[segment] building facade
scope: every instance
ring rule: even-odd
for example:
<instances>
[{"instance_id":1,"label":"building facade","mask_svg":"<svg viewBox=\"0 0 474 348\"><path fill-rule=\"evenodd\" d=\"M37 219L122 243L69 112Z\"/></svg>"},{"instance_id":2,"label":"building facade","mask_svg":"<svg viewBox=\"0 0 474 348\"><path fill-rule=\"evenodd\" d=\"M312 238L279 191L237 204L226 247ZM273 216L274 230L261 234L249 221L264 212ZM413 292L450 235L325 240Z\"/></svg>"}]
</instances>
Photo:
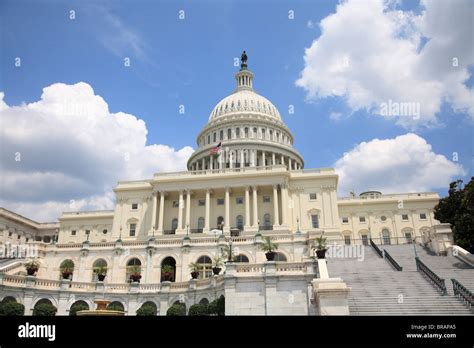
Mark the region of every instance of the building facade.
<instances>
[{"instance_id":1,"label":"building facade","mask_svg":"<svg viewBox=\"0 0 474 348\"><path fill-rule=\"evenodd\" d=\"M160 314L165 314L168 307L179 300L191 304L225 295L233 296L248 306L236 308L236 301L228 303L234 314L315 314L311 301L311 281L319 275L313 264L314 252L312 248L315 238L323 234L329 243L348 244L367 244L370 238L377 244L403 244L427 240L430 230L440 223L433 218L433 209L440 197L435 193L384 194L374 191L345 198L337 198L338 176L333 168L305 169L303 158L293 146L293 135L283 121L276 107L253 89L253 75L244 62L235 76L237 84L235 91L220 101L210 114L208 122L197 137L197 149L188 160L187 171L172 173L156 173L152 178L136 181L121 181L114 190L116 198L114 211L64 212L57 223L40 224L4 209L0 211L1 244L26 242L38 248L41 264L35 279L24 277L21 262L2 268L3 295L9 294L25 304L29 315L36 302L45 297L58 307L58 314L66 314L74 301L85 301L92 308L94 298L105 297L123 304L126 312L131 315L146 301L154 302ZM269 265L260 246L266 235L278 244L276 263ZM227 263L219 276L212 273L213 259L232 247L233 262ZM61 266L66 259L74 263L74 271L69 280L62 279ZM190 263L200 264L199 280L190 280ZM131 271L138 266L142 275L139 285L130 281ZM107 270L106 281L97 282L97 269L104 264ZM174 269L170 282L164 280L162 269L166 264ZM286 307L288 295L297 300ZM249 291L254 295L241 295Z\"/></svg>"}]
</instances>

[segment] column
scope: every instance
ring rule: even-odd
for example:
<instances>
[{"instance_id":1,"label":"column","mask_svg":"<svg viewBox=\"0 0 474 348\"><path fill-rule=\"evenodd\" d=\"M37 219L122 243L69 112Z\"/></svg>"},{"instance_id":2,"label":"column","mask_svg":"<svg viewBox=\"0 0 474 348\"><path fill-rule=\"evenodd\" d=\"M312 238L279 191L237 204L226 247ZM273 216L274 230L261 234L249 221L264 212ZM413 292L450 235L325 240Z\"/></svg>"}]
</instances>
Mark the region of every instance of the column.
<instances>
[{"instance_id":1,"label":"column","mask_svg":"<svg viewBox=\"0 0 474 348\"><path fill-rule=\"evenodd\" d=\"M250 228L250 196L249 192L250 188L249 186L246 186L245 191L245 228L246 230L249 226Z\"/></svg>"},{"instance_id":2,"label":"column","mask_svg":"<svg viewBox=\"0 0 474 348\"><path fill-rule=\"evenodd\" d=\"M251 150L251 166L254 167L256 166L256 162L255 159L256 155L255 151L257 150Z\"/></svg>"},{"instance_id":3,"label":"column","mask_svg":"<svg viewBox=\"0 0 474 348\"><path fill-rule=\"evenodd\" d=\"M279 220L279 216L278 197L278 185L273 185L273 192L274 210L274 228L280 226Z\"/></svg>"},{"instance_id":4,"label":"column","mask_svg":"<svg viewBox=\"0 0 474 348\"><path fill-rule=\"evenodd\" d=\"M202 158L202 165L201 170L205 170L205 158Z\"/></svg>"},{"instance_id":5,"label":"column","mask_svg":"<svg viewBox=\"0 0 474 348\"><path fill-rule=\"evenodd\" d=\"M229 168L233 168L234 154L234 150L230 150L229 153Z\"/></svg>"},{"instance_id":6,"label":"column","mask_svg":"<svg viewBox=\"0 0 474 348\"><path fill-rule=\"evenodd\" d=\"M265 151L262 151L262 166L266 166L266 156Z\"/></svg>"},{"instance_id":7,"label":"column","mask_svg":"<svg viewBox=\"0 0 474 348\"><path fill-rule=\"evenodd\" d=\"M281 185L282 205L282 224L283 226L287 226L288 224L288 189L286 184L282 184L284 185Z\"/></svg>"},{"instance_id":8,"label":"column","mask_svg":"<svg viewBox=\"0 0 474 348\"><path fill-rule=\"evenodd\" d=\"M285 156L281 155L281 164L284 165L285 165L285 162L284 157Z\"/></svg>"},{"instance_id":9,"label":"column","mask_svg":"<svg viewBox=\"0 0 474 348\"><path fill-rule=\"evenodd\" d=\"M275 153L272 153L272 165L275 166L276 162Z\"/></svg>"},{"instance_id":10,"label":"column","mask_svg":"<svg viewBox=\"0 0 474 348\"><path fill-rule=\"evenodd\" d=\"M227 186L225 189L225 207L224 228L223 232L225 233L230 231L230 190Z\"/></svg>"},{"instance_id":11,"label":"column","mask_svg":"<svg viewBox=\"0 0 474 348\"><path fill-rule=\"evenodd\" d=\"M209 158L209 169L212 170L213 170L213 158L211 155Z\"/></svg>"},{"instance_id":12,"label":"column","mask_svg":"<svg viewBox=\"0 0 474 348\"><path fill-rule=\"evenodd\" d=\"M291 157L289 157L288 162L288 169L291 170L292 168L292 164Z\"/></svg>"},{"instance_id":13,"label":"column","mask_svg":"<svg viewBox=\"0 0 474 348\"><path fill-rule=\"evenodd\" d=\"M205 224L203 233L204 232L208 232L210 229L210 196L211 190L209 189L206 190L205 209Z\"/></svg>"},{"instance_id":14,"label":"column","mask_svg":"<svg viewBox=\"0 0 474 348\"><path fill-rule=\"evenodd\" d=\"M244 149L240 150L240 162L241 162L240 166L243 167L244 167L245 164L244 160L245 162L244 154L244 150L242 150Z\"/></svg>"},{"instance_id":15,"label":"column","mask_svg":"<svg viewBox=\"0 0 474 348\"><path fill-rule=\"evenodd\" d=\"M190 218L191 200L191 192L190 190L186 190L186 223L185 227L187 226L191 227Z\"/></svg>"},{"instance_id":16,"label":"column","mask_svg":"<svg viewBox=\"0 0 474 348\"><path fill-rule=\"evenodd\" d=\"M253 197L253 227L256 228L258 227L258 208L257 191L257 187L255 186L252 187Z\"/></svg>"},{"instance_id":17,"label":"column","mask_svg":"<svg viewBox=\"0 0 474 348\"><path fill-rule=\"evenodd\" d=\"M152 211L151 232L157 228L156 224L156 220L157 202L157 194L159 194L155 191L153 191L152 196L153 202L152 207Z\"/></svg>"},{"instance_id":18,"label":"column","mask_svg":"<svg viewBox=\"0 0 474 348\"><path fill-rule=\"evenodd\" d=\"M183 191L180 191L179 194L178 214L178 230L182 230L183 226L183 204L184 206L183 199Z\"/></svg>"},{"instance_id":19,"label":"column","mask_svg":"<svg viewBox=\"0 0 474 348\"><path fill-rule=\"evenodd\" d=\"M159 216L158 229L160 233L163 233L164 212L164 203L165 193L164 191L160 191L160 199Z\"/></svg>"}]
</instances>

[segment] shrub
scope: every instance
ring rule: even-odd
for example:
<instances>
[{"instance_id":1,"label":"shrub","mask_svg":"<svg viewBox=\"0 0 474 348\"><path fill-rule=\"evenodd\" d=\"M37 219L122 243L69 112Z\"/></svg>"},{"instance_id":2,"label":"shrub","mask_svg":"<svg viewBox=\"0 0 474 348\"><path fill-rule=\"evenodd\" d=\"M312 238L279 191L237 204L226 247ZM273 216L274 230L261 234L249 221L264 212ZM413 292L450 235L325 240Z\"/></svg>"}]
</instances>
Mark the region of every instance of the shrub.
<instances>
[{"instance_id":1,"label":"shrub","mask_svg":"<svg viewBox=\"0 0 474 348\"><path fill-rule=\"evenodd\" d=\"M186 305L182 303L175 303L177 304L173 304L167 311L167 316L185 316L186 314Z\"/></svg>"},{"instance_id":2,"label":"shrub","mask_svg":"<svg viewBox=\"0 0 474 348\"><path fill-rule=\"evenodd\" d=\"M216 299L209 304L208 307L208 313L211 315L215 315L224 316L225 314L225 298L222 294L218 299Z\"/></svg>"},{"instance_id":3,"label":"shrub","mask_svg":"<svg viewBox=\"0 0 474 348\"><path fill-rule=\"evenodd\" d=\"M57 309L54 305L47 303L41 303L36 306L35 307L33 313L34 316L55 316L57 311Z\"/></svg>"},{"instance_id":4,"label":"shrub","mask_svg":"<svg viewBox=\"0 0 474 348\"><path fill-rule=\"evenodd\" d=\"M0 303L0 316L23 316L25 311L25 308L23 304L15 302L11 302L8 301Z\"/></svg>"},{"instance_id":5,"label":"shrub","mask_svg":"<svg viewBox=\"0 0 474 348\"><path fill-rule=\"evenodd\" d=\"M190 307L189 310L188 315L191 316L205 316L209 315L208 309L208 305L203 303L198 303L200 304L195 304Z\"/></svg>"},{"instance_id":6,"label":"shrub","mask_svg":"<svg viewBox=\"0 0 474 348\"><path fill-rule=\"evenodd\" d=\"M72 306L71 307L69 312L69 316L76 316L78 311L87 310L89 310L89 306L85 304L76 304Z\"/></svg>"},{"instance_id":7,"label":"shrub","mask_svg":"<svg viewBox=\"0 0 474 348\"><path fill-rule=\"evenodd\" d=\"M149 305L143 305L137 310L136 315L139 316L155 316L157 315L157 311L156 307Z\"/></svg>"},{"instance_id":8,"label":"shrub","mask_svg":"<svg viewBox=\"0 0 474 348\"><path fill-rule=\"evenodd\" d=\"M118 302L113 302L107 306L107 310L118 311L124 311L124 308L122 304Z\"/></svg>"}]
</instances>

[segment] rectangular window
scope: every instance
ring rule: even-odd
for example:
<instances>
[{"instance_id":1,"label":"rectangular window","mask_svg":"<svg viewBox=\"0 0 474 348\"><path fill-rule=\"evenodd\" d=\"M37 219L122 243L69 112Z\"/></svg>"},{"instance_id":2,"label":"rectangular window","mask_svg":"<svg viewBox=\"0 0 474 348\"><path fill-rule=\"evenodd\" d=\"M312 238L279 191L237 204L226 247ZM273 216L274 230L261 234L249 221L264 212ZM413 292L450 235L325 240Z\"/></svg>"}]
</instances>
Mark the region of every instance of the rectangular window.
<instances>
[{"instance_id":1,"label":"rectangular window","mask_svg":"<svg viewBox=\"0 0 474 348\"><path fill-rule=\"evenodd\" d=\"M312 200L317 200L317 194L315 193L310 193L309 195L309 199Z\"/></svg>"},{"instance_id":2,"label":"rectangular window","mask_svg":"<svg viewBox=\"0 0 474 348\"><path fill-rule=\"evenodd\" d=\"M314 228L319 228L319 216L315 214L316 215L311 215L311 220L313 229Z\"/></svg>"},{"instance_id":3,"label":"rectangular window","mask_svg":"<svg viewBox=\"0 0 474 348\"><path fill-rule=\"evenodd\" d=\"M427 217L425 213L421 213L420 215L420 219L422 220L426 220Z\"/></svg>"},{"instance_id":4,"label":"rectangular window","mask_svg":"<svg viewBox=\"0 0 474 348\"><path fill-rule=\"evenodd\" d=\"M90 230L85 230L85 234L88 235L90 234Z\"/></svg>"},{"instance_id":5,"label":"rectangular window","mask_svg":"<svg viewBox=\"0 0 474 348\"><path fill-rule=\"evenodd\" d=\"M132 203L132 210L137 210L138 208L138 204L136 203Z\"/></svg>"},{"instance_id":6,"label":"rectangular window","mask_svg":"<svg viewBox=\"0 0 474 348\"><path fill-rule=\"evenodd\" d=\"M71 233L72 236L75 236L76 234L76 230L72 230Z\"/></svg>"},{"instance_id":7,"label":"rectangular window","mask_svg":"<svg viewBox=\"0 0 474 348\"><path fill-rule=\"evenodd\" d=\"M410 232L406 232L405 235L406 241L409 245L410 244L412 243L412 239L411 234Z\"/></svg>"},{"instance_id":8,"label":"rectangular window","mask_svg":"<svg viewBox=\"0 0 474 348\"><path fill-rule=\"evenodd\" d=\"M360 216L359 219L360 223L365 223L366 221L366 220L365 216Z\"/></svg>"},{"instance_id":9,"label":"rectangular window","mask_svg":"<svg viewBox=\"0 0 474 348\"><path fill-rule=\"evenodd\" d=\"M369 246L368 237L369 236L365 235L360 236L362 237L362 241L363 245L367 246L368 244Z\"/></svg>"},{"instance_id":10,"label":"rectangular window","mask_svg":"<svg viewBox=\"0 0 474 348\"><path fill-rule=\"evenodd\" d=\"M130 236L135 236L136 230L136 224L130 224L130 228L129 230Z\"/></svg>"},{"instance_id":11,"label":"rectangular window","mask_svg":"<svg viewBox=\"0 0 474 348\"><path fill-rule=\"evenodd\" d=\"M348 217L342 217L342 223L348 223L349 221Z\"/></svg>"},{"instance_id":12,"label":"rectangular window","mask_svg":"<svg viewBox=\"0 0 474 348\"><path fill-rule=\"evenodd\" d=\"M179 202L177 201L173 201L172 204L173 208L175 208L179 207Z\"/></svg>"},{"instance_id":13,"label":"rectangular window","mask_svg":"<svg viewBox=\"0 0 474 348\"><path fill-rule=\"evenodd\" d=\"M205 206L205 200L203 199L199 199L198 202L198 206Z\"/></svg>"},{"instance_id":14,"label":"rectangular window","mask_svg":"<svg viewBox=\"0 0 474 348\"><path fill-rule=\"evenodd\" d=\"M269 203L271 201L270 196L263 196L263 203Z\"/></svg>"},{"instance_id":15,"label":"rectangular window","mask_svg":"<svg viewBox=\"0 0 474 348\"><path fill-rule=\"evenodd\" d=\"M10 231L9 230L8 237L11 237L12 236L12 232Z\"/></svg>"},{"instance_id":16,"label":"rectangular window","mask_svg":"<svg viewBox=\"0 0 474 348\"><path fill-rule=\"evenodd\" d=\"M217 201L217 205L224 205L224 198L218 198Z\"/></svg>"},{"instance_id":17,"label":"rectangular window","mask_svg":"<svg viewBox=\"0 0 474 348\"><path fill-rule=\"evenodd\" d=\"M402 220L404 221L408 221L409 217L408 219L408 214L402 214Z\"/></svg>"},{"instance_id":18,"label":"rectangular window","mask_svg":"<svg viewBox=\"0 0 474 348\"><path fill-rule=\"evenodd\" d=\"M351 245L351 237L349 236L344 236L344 239L345 245Z\"/></svg>"},{"instance_id":19,"label":"rectangular window","mask_svg":"<svg viewBox=\"0 0 474 348\"><path fill-rule=\"evenodd\" d=\"M243 204L244 202L244 201L243 197L236 197L236 204Z\"/></svg>"}]
</instances>

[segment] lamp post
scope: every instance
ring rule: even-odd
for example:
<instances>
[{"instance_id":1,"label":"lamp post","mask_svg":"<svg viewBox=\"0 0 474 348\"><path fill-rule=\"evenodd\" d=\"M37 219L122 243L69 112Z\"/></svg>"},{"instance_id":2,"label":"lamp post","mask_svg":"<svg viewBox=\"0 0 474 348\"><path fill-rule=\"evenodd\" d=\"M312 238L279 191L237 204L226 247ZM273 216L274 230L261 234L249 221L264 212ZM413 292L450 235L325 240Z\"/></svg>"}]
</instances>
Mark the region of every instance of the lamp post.
<instances>
[{"instance_id":1,"label":"lamp post","mask_svg":"<svg viewBox=\"0 0 474 348\"><path fill-rule=\"evenodd\" d=\"M231 237L229 237L229 249L228 258L228 262L232 262L232 256L233 252L232 250L233 242Z\"/></svg>"}]
</instances>

